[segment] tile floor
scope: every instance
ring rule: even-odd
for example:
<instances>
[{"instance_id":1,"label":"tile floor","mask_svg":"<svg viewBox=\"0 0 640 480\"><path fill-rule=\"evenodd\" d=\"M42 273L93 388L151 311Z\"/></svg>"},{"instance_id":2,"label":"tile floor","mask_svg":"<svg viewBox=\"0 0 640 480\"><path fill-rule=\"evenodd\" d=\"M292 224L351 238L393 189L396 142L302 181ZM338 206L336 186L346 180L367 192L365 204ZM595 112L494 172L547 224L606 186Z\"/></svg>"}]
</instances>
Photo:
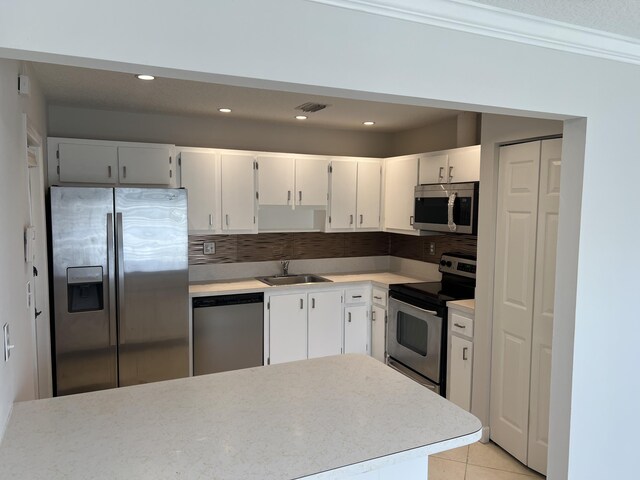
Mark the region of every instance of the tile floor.
<instances>
[{"instance_id":1,"label":"tile floor","mask_svg":"<svg viewBox=\"0 0 640 480\"><path fill-rule=\"evenodd\" d=\"M478 442L473 444L433 455L429 459L429 469L428 480L525 480L544 479L545 477L530 469L529 469L492 442L485 444Z\"/></svg>"}]
</instances>

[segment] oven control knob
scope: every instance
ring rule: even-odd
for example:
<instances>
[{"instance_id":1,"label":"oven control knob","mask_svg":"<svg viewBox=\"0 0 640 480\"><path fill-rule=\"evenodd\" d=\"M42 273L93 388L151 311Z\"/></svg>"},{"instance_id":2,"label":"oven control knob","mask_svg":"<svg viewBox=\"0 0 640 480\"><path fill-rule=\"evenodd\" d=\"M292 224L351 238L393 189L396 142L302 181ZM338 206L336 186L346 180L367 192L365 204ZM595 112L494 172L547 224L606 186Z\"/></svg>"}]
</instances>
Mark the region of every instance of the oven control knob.
<instances>
[{"instance_id":1,"label":"oven control knob","mask_svg":"<svg viewBox=\"0 0 640 480\"><path fill-rule=\"evenodd\" d=\"M452 266L452 262L451 261L447 261L446 264L447 267L451 267Z\"/></svg>"},{"instance_id":2,"label":"oven control knob","mask_svg":"<svg viewBox=\"0 0 640 480\"><path fill-rule=\"evenodd\" d=\"M445 260L441 260L440 263L441 266L445 266L446 265L446 261Z\"/></svg>"}]
</instances>

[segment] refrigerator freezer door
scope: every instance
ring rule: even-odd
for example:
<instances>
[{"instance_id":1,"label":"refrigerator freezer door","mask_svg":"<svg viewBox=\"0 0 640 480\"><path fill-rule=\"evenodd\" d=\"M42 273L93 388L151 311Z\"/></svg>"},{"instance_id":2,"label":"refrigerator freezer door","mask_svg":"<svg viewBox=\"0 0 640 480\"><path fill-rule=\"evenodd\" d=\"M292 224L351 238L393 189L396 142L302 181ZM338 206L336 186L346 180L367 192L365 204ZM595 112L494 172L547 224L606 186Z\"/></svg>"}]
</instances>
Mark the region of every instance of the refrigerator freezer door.
<instances>
[{"instance_id":1,"label":"refrigerator freezer door","mask_svg":"<svg viewBox=\"0 0 640 480\"><path fill-rule=\"evenodd\" d=\"M120 386L126 386L188 376L189 371L188 320L188 248L187 225L187 199L185 190L137 188L115 188L115 202L118 263L119 267L118 278L119 382Z\"/></svg>"},{"instance_id":2,"label":"refrigerator freezer door","mask_svg":"<svg viewBox=\"0 0 640 480\"><path fill-rule=\"evenodd\" d=\"M51 233L53 268L53 277L56 384L56 396L117 387L117 335L115 321L115 292L108 286L113 285L114 263L113 238L113 190L108 188L97 188L51 187Z\"/></svg>"}]
</instances>

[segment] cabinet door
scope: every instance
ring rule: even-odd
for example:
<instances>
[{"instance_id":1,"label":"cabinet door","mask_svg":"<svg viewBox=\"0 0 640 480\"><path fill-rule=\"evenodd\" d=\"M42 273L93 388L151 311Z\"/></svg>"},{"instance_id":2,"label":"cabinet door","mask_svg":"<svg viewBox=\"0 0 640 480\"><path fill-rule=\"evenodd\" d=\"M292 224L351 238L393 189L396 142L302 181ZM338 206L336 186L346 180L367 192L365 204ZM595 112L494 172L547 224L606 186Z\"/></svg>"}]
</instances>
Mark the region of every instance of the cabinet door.
<instances>
[{"instance_id":1,"label":"cabinet door","mask_svg":"<svg viewBox=\"0 0 640 480\"><path fill-rule=\"evenodd\" d=\"M419 184L428 184L443 183L447 182L447 167L449 156L447 153L441 153L439 154L425 154L420 157L419 168Z\"/></svg>"},{"instance_id":2,"label":"cabinet door","mask_svg":"<svg viewBox=\"0 0 640 480\"><path fill-rule=\"evenodd\" d=\"M181 187L187 189L188 197L188 228L190 232L211 232L216 231L220 224L219 215L216 211L215 179L216 175L216 154L200 152L180 152Z\"/></svg>"},{"instance_id":3,"label":"cabinet door","mask_svg":"<svg viewBox=\"0 0 640 480\"><path fill-rule=\"evenodd\" d=\"M269 351L270 363L273 364L306 359L307 355L307 310L305 294L291 294L287 295L277 295L269 297Z\"/></svg>"},{"instance_id":4,"label":"cabinet door","mask_svg":"<svg viewBox=\"0 0 640 480\"><path fill-rule=\"evenodd\" d=\"M468 182L474 182L479 181L480 171L480 145L452 150L449 154L449 159L447 175L450 181L455 183Z\"/></svg>"},{"instance_id":5,"label":"cabinet door","mask_svg":"<svg viewBox=\"0 0 640 480\"><path fill-rule=\"evenodd\" d=\"M330 229L352 229L355 227L356 199L357 163L354 161L336 161L331 163L330 186Z\"/></svg>"},{"instance_id":6,"label":"cabinet door","mask_svg":"<svg viewBox=\"0 0 640 480\"><path fill-rule=\"evenodd\" d=\"M170 185L173 181L173 161L170 148L166 147L128 147L118 147L119 181L122 184L165 185Z\"/></svg>"},{"instance_id":7,"label":"cabinet door","mask_svg":"<svg viewBox=\"0 0 640 480\"><path fill-rule=\"evenodd\" d=\"M369 322L368 315L369 307L365 305L361 306L354 306L345 308L344 331L344 341L345 345L344 349L345 353L354 353L369 354Z\"/></svg>"},{"instance_id":8,"label":"cabinet door","mask_svg":"<svg viewBox=\"0 0 640 480\"><path fill-rule=\"evenodd\" d=\"M368 229L376 229L380 227L380 202L381 180L381 164L374 162L359 162L357 172L357 228Z\"/></svg>"},{"instance_id":9,"label":"cabinet door","mask_svg":"<svg viewBox=\"0 0 640 480\"><path fill-rule=\"evenodd\" d=\"M258 181L259 205L293 205L294 175L294 159L282 156L260 156L257 158L258 166Z\"/></svg>"},{"instance_id":10,"label":"cabinet door","mask_svg":"<svg viewBox=\"0 0 640 480\"><path fill-rule=\"evenodd\" d=\"M342 353L342 291L329 291L327 292L318 292L308 294L308 357L311 358L333 355L337 355Z\"/></svg>"},{"instance_id":11,"label":"cabinet door","mask_svg":"<svg viewBox=\"0 0 640 480\"><path fill-rule=\"evenodd\" d=\"M395 230L403 230L415 233L413 226L414 214L414 192L418 179L418 157L411 158L389 159L386 165L385 196L385 228Z\"/></svg>"},{"instance_id":12,"label":"cabinet door","mask_svg":"<svg viewBox=\"0 0 640 480\"><path fill-rule=\"evenodd\" d=\"M449 400L464 409L470 412L471 402L472 368L473 343L456 335L451 335L450 369Z\"/></svg>"},{"instance_id":13,"label":"cabinet door","mask_svg":"<svg viewBox=\"0 0 640 480\"><path fill-rule=\"evenodd\" d=\"M221 184L222 230L238 232L253 232L255 228L255 180L254 159L252 155L244 154L222 154L220 158L221 164Z\"/></svg>"},{"instance_id":14,"label":"cabinet door","mask_svg":"<svg viewBox=\"0 0 640 480\"><path fill-rule=\"evenodd\" d=\"M382 307L374 305L372 308L371 327L371 355L378 360L384 363L385 362L386 342L386 310Z\"/></svg>"},{"instance_id":15,"label":"cabinet door","mask_svg":"<svg viewBox=\"0 0 640 480\"><path fill-rule=\"evenodd\" d=\"M296 205L304 205L323 206L327 205L328 181L328 159L303 158L295 160L295 199Z\"/></svg>"},{"instance_id":16,"label":"cabinet door","mask_svg":"<svg viewBox=\"0 0 640 480\"><path fill-rule=\"evenodd\" d=\"M117 180L117 147L104 145L65 144L61 142L58 146L59 181L71 183L88 183L115 184Z\"/></svg>"}]
</instances>

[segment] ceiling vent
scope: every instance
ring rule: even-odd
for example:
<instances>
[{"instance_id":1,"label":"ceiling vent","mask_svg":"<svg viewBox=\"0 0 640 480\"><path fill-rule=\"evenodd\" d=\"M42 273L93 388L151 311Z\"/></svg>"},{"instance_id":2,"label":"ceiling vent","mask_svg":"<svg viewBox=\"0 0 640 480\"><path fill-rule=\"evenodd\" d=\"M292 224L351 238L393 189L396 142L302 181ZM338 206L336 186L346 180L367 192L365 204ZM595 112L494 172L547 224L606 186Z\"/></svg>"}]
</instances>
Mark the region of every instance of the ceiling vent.
<instances>
[{"instance_id":1,"label":"ceiling vent","mask_svg":"<svg viewBox=\"0 0 640 480\"><path fill-rule=\"evenodd\" d=\"M311 102L307 102L295 108L296 110L300 110L306 113L311 113L319 111L324 109L330 105Z\"/></svg>"}]
</instances>

